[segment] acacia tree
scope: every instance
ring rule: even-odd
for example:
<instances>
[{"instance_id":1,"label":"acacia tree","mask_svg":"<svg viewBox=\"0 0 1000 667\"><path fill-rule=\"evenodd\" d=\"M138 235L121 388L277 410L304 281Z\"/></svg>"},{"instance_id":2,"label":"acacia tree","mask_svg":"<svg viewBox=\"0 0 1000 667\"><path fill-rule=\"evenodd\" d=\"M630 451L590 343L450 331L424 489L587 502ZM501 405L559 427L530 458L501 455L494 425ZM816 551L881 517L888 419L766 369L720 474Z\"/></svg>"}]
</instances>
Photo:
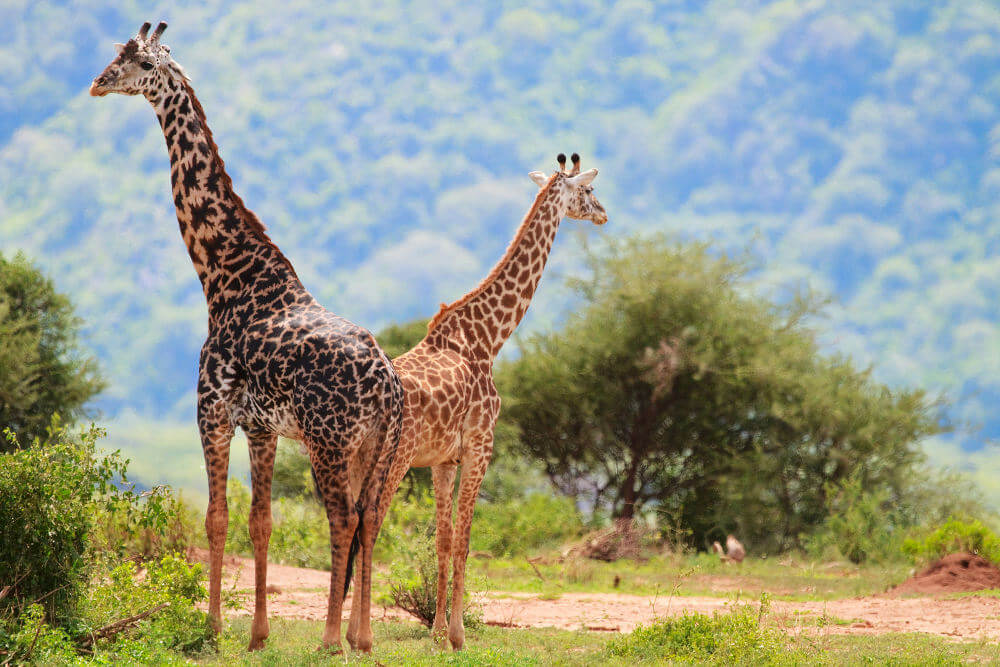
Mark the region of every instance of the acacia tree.
<instances>
[{"instance_id":1,"label":"acacia tree","mask_svg":"<svg viewBox=\"0 0 1000 667\"><path fill-rule=\"evenodd\" d=\"M84 416L86 403L105 386L98 374L96 361L82 350L78 342L80 320L74 316L72 305L66 296L56 292L52 281L47 278L20 253L10 261L0 256L0 428L9 428L17 434L19 442L27 444L37 437L42 439L55 413L70 421ZM13 447L4 439L0 439L0 452Z\"/></svg>"},{"instance_id":2,"label":"acacia tree","mask_svg":"<svg viewBox=\"0 0 1000 667\"><path fill-rule=\"evenodd\" d=\"M630 518L646 506L668 513L700 542L714 531L738 530L747 537L768 538L768 545L780 549L825 517L827 488L861 468L869 485L894 487L920 459L918 440L940 429L933 406L920 391L893 391L874 382L845 358L822 356L805 320L821 306L813 297L800 297L780 307L750 293L745 262L712 255L705 244L683 246L660 236L612 242L606 254L590 257L590 277L573 283L583 303L559 331L533 336L525 342L521 358L502 367L497 376L507 398L504 416L520 428L520 448L542 464L556 487L618 517Z\"/></svg>"}]
</instances>

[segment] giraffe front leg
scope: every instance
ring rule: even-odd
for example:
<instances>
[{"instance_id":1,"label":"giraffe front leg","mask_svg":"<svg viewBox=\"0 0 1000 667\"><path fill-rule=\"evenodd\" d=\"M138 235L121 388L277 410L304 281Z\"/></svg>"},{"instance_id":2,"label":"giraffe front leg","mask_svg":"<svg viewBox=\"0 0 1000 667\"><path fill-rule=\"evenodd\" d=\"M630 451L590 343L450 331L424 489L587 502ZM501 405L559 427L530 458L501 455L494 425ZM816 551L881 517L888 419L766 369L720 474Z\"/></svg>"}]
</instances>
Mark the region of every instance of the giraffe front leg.
<instances>
[{"instance_id":1,"label":"giraffe front leg","mask_svg":"<svg viewBox=\"0 0 1000 667\"><path fill-rule=\"evenodd\" d=\"M206 533L209 545L209 615L211 627L218 634L222 628L221 603L221 589L222 567L228 523L228 507L226 498L230 443L234 433L227 415L220 409L204 400L199 400L199 425L208 480L209 499L205 522Z\"/></svg>"},{"instance_id":2,"label":"giraffe front leg","mask_svg":"<svg viewBox=\"0 0 1000 667\"><path fill-rule=\"evenodd\" d=\"M432 637L443 644L446 636L447 614L448 569L451 562L453 522L453 493L457 467L454 463L432 466L432 478L436 509L436 532L435 541L437 560L437 585L436 608L432 628Z\"/></svg>"},{"instance_id":3,"label":"giraffe front leg","mask_svg":"<svg viewBox=\"0 0 1000 667\"><path fill-rule=\"evenodd\" d=\"M267 598L266 589L268 548L272 527L271 504L271 489L274 460L278 436L270 434L248 434L251 470L252 499L249 515L249 530L254 552L255 576L255 606L248 650L252 651L262 649L269 634L269 622L267 614Z\"/></svg>"},{"instance_id":4,"label":"giraffe front leg","mask_svg":"<svg viewBox=\"0 0 1000 667\"><path fill-rule=\"evenodd\" d=\"M452 547L453 573L451 614L449 628L449 640L454 651L463 648L465 635L463 616L466 562L468 557L471 525L475 504L492 452L492 433L485 436L481 436L472 441L462 462L462 471L459 486L456 516Z\"/></svg>"}]
</instances>

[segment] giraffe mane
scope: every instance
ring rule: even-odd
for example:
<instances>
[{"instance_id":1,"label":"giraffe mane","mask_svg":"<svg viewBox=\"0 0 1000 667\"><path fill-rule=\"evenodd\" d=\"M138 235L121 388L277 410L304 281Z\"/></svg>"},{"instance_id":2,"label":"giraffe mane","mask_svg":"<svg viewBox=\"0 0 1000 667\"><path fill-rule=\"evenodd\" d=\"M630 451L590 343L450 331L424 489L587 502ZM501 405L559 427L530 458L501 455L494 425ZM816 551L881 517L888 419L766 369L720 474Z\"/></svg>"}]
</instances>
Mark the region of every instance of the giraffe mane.
<instances>
[{"instance_id":1,"label":"giraffe mane","mask_svg":"<svg viewBox=\"0 0 1000 667\"><path fill-rule=\"evenodd\" d=\"M430 321L428 325L428 334L441 323L446 316L461 307L486 290L499 274L520 242L528 227L528 223L536 213L544 197L551 189L556 179L560 176L560 172L556 172L539 192L529 210L520 224L518 229L503 255L490 272L474 289L450 304L442 304L440 310Z\"/></svg>"},{"instance_id":2,"label":"giraffe mane","mask_svg":"<svg viewBox=\"0 0 1000 667\"><path fill-rule=\"evenodd\" d=\"M295 278L298 277L290 261L271 240L264 225L252 210L246 206L242 199L235 191L231 180L207 122L206 114L189 81L186 77L181 82L191 100L193 109L199 119L205 137L217 166L222 184L232 198L236 210L236 214L246 225L253 236L274 250L278 257L287 267Z\"/></svg>"}]
</instances>

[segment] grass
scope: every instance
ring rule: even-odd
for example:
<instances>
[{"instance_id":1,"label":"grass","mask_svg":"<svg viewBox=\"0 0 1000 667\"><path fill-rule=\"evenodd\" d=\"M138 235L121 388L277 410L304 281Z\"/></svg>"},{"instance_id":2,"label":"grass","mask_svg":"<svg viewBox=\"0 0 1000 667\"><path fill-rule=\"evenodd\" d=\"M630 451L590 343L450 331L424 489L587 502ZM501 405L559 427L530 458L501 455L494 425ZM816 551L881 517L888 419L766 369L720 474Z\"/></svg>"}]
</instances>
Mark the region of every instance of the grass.
<instances>
[{"instance_id":1,"label":"grass","mask_svg":"<svg viewBox=\"0 0 1000 667\"><path fill-rule=\"evenodd\" d=\"M1000 589L984 589L984 590L961 592L951 593L944 596L947 599L978 598L979 597L985 598L1000 599Z\"/></svg>"},{"instance_id":2,"label":"grass","mask_svg":"<svg viewBox=\"0 0 1000 667\"><path fill-rule=\"evenodd\" d=\"M457 654L442 650L430 640L427 630L415 623L374 622L375 650L371 657L349 653L341 660L356 665L614 665L703 663L707 664L840 665L866 664L927 665L1000 662L1000 647L986 642L951 642L941 638L918 634L898 634L875 636L817 635L789 637L764 627L756 629L744 619L723 617L719 623L703 616L678 628L654 628L643 641L629 642L628 636L593 632L575 632L551 629L518 629L487 627L468 633L466 649ZM331 664L330 655L316 651L322 633L323 622L271 619L271 636L265 649L250 655L244 650L250 628L248 618L234 619L220 641L219 653L204 654L196 662L208 665L308 665ZM724 647L705 652L704 630L727 630ZM671 648L674 658L664 652L664 646ZM620 649L622 642L633 648Z\"/></svg>"},{"instance_id":3,"label":"grass","mask_svg":"<svg viewBox=\"0 0 1000 667\"><path fill-rule=\"evenodd\" d=\"M621 593L643 595L722 596L733 593L755 598L766 592L774 599L793 601L820 601L880 593L911 575L911 566L901 563L862 567L844 562L822 564L789 557L778 559L751 559L740 565L728 565L707 554L681 556L661 555L644 562L624 561L613 563L576 559L559 562L557 558L535 560L537 572L523 557L485 560L469 559L469 572L487 582L487 590L534 593L550 600L565 592L598 593Z\"/></svg>"}]
</instances>

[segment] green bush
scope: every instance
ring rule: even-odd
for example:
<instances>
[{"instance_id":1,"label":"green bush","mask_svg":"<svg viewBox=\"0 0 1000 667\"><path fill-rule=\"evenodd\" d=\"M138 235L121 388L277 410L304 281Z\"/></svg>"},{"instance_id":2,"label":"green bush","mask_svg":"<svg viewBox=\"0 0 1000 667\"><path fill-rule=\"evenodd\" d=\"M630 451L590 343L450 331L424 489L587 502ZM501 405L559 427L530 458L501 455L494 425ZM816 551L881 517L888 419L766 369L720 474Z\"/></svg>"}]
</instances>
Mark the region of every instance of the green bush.
<instances>
[{"instance_id":1,"label":"green bush","mask_svg":"<svg viewBox=\"0 0 1000 667\"><path fill-rule=\"evenodd\" d=\"M395 497L384 520L375 545L374 556L377 561L390 564L409 559L414 553L414 544L426 538L428 532L433 533L435 522L435 511L434 500L430 489L416 489L409 498L404 498L402 492Z\"/></svg>"},{"instance_id":2,"label":"green bush","mask_svg":"<svg viewBox=\"0 0 1000 667\"><path fill-rule=\"evenodd\" d=\"M407 547L400 557L393 561L389 578L389 593L379 601L407 611L427 627L431 627L436 613L437 595L437 559L433 525L432 520L414 526L414 531L407 543ZM474 630L483 626L482 610L471 601L469 581L467 577L463 608L463 622L466 629ZM449 597L446 608L451 609L451 589L449 585Z\"/></svg>"},{"instance_id":3,"label":"green bush","mask_svg":"<svg viewBox=\"0 0 1000 667\"><path fill-rule=\"evenodd\" d=\"M301 567L329 570L331 565L329 526L325 509L309 491L294 497L279 497L272 504L272 532L269 545L269 559L273 562ZM227 550L237 552L249 557L253 555L253 547L249 533L249 512L251 500L250 490L238 480L232 479L228 486L229 522L227 540Z\"/></svg>"},{"instance_id":4,"label":"green bush","mask_svg":"<svg viewBox=\"0 0 1000 667\"><path fill-rule=\"evenodd\" d=\"M207 614L194 606L206 599L207 594L201 582L203 575L201 564L189 564L180 555L168 555L148 563L143 577L134 562L128 561L113 568L92 591L87 610L87 621L90 628L97 629L123 618L134 616L165 605L135 627L110 639L103 648L113 653L122 651L134 657L140 645L150 645L188 653L200 651L211 641L214 635L209 624Z\"/></svg>"},{"instance_id":5,"label":"green bush","mask_svg":"<svg viewBox=\"0 0 1000 667\"><path fill-rule=\"evenodd\" d=\"M852 562L858 564L870 561L880 562L893 559L898 559L902 542L902 519L891 507L888 492L884 490L870 491L866 489L859 475L852 475L839 485L829 485L827 489L828 516L815 532L805 540L806 550L815 557L826 557L835 551Z\"/></svg>"},{"instance_id":6,"label":"green bush","mask_svg":"<svg viewBox=\"0 0 1000 667\"><path fill-rule=\"evenodd\" d=\"M46 614L41 604L33 603L26 607L19 619L19 625L8 627L9 633L0 626L0 656L14 665L31 662L42 664L73 663L76 656L75 648L67 632L46 622Z\"/></svg>"},{"instance_id":7,"label":"green bush","mask_svg":"<svg viewBox=\"0 0 1000 667\"><path fill-rule=\"evenodd\" d=\"M0 569L4 576L4 584L11 587L0 601L0 622L10 622L35 601L42 605L47 620L58 625L70 622L77 614L77 607L85 592L97 552L94 536L96 526L110 516L125 533L142 529L161 531L168 518L165 489L155 490L141 498L126 476L127 461L116 452L108 455L97 455L96 442L104 432L94 426L74 438L54 420L46 442L35 441L30 447L22 448L13 433L5 432L13 450L0 456Z\"/></svg>"},{"instance_id":8,"label":"green bush","mask_svg":"<svg viewBox=\"0 0 1000 667\"><path fill-rule=\"evenodd\" d=\"M183 543L190 530L191 512L163 486L140 494L127 479L127 462L119 453L99 454L95 444L104 432L93 427L74 437L54 421L46 439L23 449L9 431L10 453L0 454L0 654L5 660L42 663L75 662L78 651L109 654L109 661L158 662L170 651L197 652L212 638L206 615L194 606L205 598L200 565L188 565L180 556L164 555L148 564L144 575L138 572L137 560ZM152 609L156 613L110 632L105 626Z\"/></svg>"},{"instance_id":9,"label":"green bush","mask_svg":"<svg viewBox=\"0 0 1000 667\"><path fill-rule=\"evenodd\" d=\"M903 542L902 551L916 562L926 563L956 552L966 552L976 554L995 563L1000 563L1000 538L979 520L970 518L964 520L955 517L951 517L942 524L932 529L925 530L922 536L908 538Z\"/></svg>"},{"instance_id":10,"label":"green bush","mask_svg":"<svg viewBox=\"0 0 1000 667\"><path fill-rule=\"evenodd\" d=\"M496 556L522 555L537 549L556 547L579 536L583 529L583 521L572 500L566 497L558 497L541 493L532 493L522 499L514 499L497 503L480 502L476 505L471 533L470 548L479 551L486 551Z\"/></svg>"},{"instance_id":11,"label":"green bush","mask_svg":"<svg viewBox=\"0 0 1000 667\"><path fill-rule=\"evenodd\" d=\"M784 637L776 631L762 627L761 620L768 610L767 595L761 597L760 609L747 605L725 613L716 613L712 616L687 613L678 617L662 620L647 626L639 626L632 633L612 640L604 650L611 657L654 661L671 660L724 664L752 664L773 662L786 651Z\"/></svg>"}]
</instances>

